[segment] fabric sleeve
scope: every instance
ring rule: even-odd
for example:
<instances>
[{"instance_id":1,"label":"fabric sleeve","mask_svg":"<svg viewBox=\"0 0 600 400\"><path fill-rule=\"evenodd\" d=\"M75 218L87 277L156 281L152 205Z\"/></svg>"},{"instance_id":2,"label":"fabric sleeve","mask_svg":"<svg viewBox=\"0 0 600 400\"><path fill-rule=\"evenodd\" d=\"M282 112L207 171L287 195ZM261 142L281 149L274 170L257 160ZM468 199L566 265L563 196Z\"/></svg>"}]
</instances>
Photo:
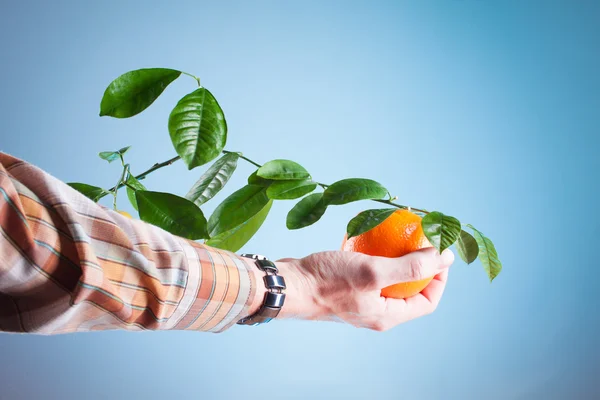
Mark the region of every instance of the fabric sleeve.
<instances>
[{"instance_id":1,"label":"fabric sleeve","mask_svg":"<svg viewBox=\"0 0 600 400\"><path fill-rule=\"evenodd\" d=\"M256 286L248 262L234 254L175 236L155 226L127 218L90 200L69 186L30 164L0 152L0 331L48 334L117 329L134 330L189 330L222 332L246 315Z\"/></svg>"}]
</instances>

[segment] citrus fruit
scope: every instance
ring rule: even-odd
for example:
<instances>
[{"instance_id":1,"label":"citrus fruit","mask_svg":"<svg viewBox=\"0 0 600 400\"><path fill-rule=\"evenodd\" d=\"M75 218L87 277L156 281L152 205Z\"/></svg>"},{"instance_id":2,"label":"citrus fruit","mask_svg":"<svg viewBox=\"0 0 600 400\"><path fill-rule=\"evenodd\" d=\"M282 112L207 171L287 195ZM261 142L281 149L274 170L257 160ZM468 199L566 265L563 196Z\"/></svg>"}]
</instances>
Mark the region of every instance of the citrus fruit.
<instances>
[{"instance_id":1,"label":"citrus fruit","mask_svg":"<svg viewBox=\"0 0 600 400\"><path fill-rule=\"evenodd\" d=\"M117 210L118 213L130 219L134 218L128 213L129 212L124 211Z\"/></svg>"},{"instance_id":2,"label":"citrus fruit","mask_svg":"<svg viewBox=\"0 0 600 400\"><path fill-rule=\"evenodd\" d=\"M421 225L421 217L407 210L398 210L373 229L349 239L345 235L342 245L342 250L362 253L373 256L400 257L417 250L432 246L424 234ZM383 288L381 292L381 296L401 299L410 297L419 293L430 283L434 276L419 280L400 283Z\"/></svg>"}]
</instances>

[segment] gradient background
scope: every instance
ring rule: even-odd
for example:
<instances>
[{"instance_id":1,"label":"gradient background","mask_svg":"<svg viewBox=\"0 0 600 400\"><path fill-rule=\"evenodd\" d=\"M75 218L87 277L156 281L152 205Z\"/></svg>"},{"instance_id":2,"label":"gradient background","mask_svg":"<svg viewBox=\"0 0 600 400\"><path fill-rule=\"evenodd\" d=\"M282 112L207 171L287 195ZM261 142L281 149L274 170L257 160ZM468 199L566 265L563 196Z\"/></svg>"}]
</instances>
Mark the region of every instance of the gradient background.
<instances>
[{"instance_id":1,"label":"gradient background","mask_svg":"<svg viewBox=\"0 0 600 400\"><path fill-rule=\"evenodd\" d=\"M242 151L260 163L276 157L298 160L320 181L328 183L347 177L369 177L379 180L404 203L446 212L478 227L494 240L504 265L504 272L490 285L478 261L470 266L455 262L445 296L436 313L381 334L332 323L283 321L256 328L235 327L220 335L191 332L107 332L49 337L0 335L0 399L219 399L254 398L435 399L599 399L598 376L600 369L597 254L600 223L596 209L598 198L600 103L600 7L598 2L509 1L371 2L139 2L5 2L0 11L1 88L0 103L0 149L30 162L65 181L82 181L108 188L119 178L119 166L98 159L97 152L133 145L126 157L137 173L174 155L167 131L167 116L178 99L196 87L194 81L182 75L146 112L127 121L98 117L100 98L109 82L125 71L145 67L170 67L194 73L214 93L226 113L229 129L228 150ZM287 231L283 220L294 202L277 202L260 233L243 250L276 258L303 256L316 251L339 248L347 220L374 203L364 202L331 209L319 223L301 231ZM205 168L188 171L181 162L154 174L144 182L150 189L185 194ZM204 208L207 215L253 171L243 161L226 190ZM132 212L123 191L119 207Z\"/></svg>"}]
</instances>

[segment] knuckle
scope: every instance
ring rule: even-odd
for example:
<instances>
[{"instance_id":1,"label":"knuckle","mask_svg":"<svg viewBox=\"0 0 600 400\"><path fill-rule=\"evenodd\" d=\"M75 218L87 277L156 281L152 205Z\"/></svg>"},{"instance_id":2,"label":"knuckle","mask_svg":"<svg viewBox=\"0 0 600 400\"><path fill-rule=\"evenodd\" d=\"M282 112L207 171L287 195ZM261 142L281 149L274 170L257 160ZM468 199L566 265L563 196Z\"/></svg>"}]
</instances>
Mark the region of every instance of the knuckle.
<instances>
[{"instance_id":1,"label":"knuckle","mask_svg":"<svg viewBox=\"0 0 600 400\"><path fill-rule=\"evenodd\" d=\"M416 255L413 255L409 260L408 268L409 267L408 273L410 278L414 280L419 280L423 278L423 275L424 263L422 258Z\"/></svg>"}]
</instances>

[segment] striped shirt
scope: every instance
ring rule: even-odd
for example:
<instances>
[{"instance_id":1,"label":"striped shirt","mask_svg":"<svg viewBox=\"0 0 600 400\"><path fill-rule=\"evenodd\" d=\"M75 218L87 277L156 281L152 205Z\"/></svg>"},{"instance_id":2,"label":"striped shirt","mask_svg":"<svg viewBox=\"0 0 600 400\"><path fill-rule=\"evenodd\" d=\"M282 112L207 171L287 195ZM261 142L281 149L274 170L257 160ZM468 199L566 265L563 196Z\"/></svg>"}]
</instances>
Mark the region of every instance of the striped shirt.
<instances>
[{"instance_id":1,"label":"striped shirt","mask_svg":"<svg viewBox=\"0 0 600 400\"><path fill-rule=\"evenodd\" d=\"M232 253L180 238L142 221L129 219L92 201L67 185L32 165L4 153L0 153L0 331L48 334L117 329L136 330L188 330L223 332L248 313L255 286L248 262Z\"/></svg>"}]
</instances>

